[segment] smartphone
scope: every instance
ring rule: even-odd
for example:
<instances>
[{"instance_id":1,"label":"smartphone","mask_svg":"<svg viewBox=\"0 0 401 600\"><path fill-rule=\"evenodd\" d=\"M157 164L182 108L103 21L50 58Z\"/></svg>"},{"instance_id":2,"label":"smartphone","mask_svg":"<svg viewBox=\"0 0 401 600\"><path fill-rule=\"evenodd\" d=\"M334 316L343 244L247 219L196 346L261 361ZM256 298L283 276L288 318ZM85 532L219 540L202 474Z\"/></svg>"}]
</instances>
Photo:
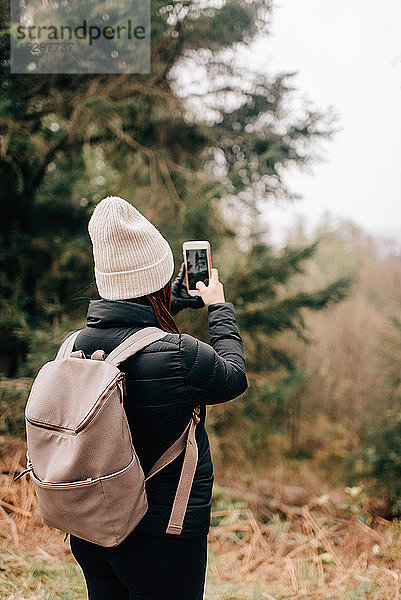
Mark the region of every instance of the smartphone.
<instances>
[{"instance_id":1,"label":"smartphone","mask_svg":"<svg viewBox=\"0 0 401 600\"><path fill-rule=\"evenodd\" d=\"M194 296L200 295L199 289L198 291L195 284L199 281L201 281L206 285L208 285L211 273L211 258L210 245L208 241L188 241L183 243L183 251L185 267L185 275L187 288L189 295Z\"/></svg>"}]
</instances>

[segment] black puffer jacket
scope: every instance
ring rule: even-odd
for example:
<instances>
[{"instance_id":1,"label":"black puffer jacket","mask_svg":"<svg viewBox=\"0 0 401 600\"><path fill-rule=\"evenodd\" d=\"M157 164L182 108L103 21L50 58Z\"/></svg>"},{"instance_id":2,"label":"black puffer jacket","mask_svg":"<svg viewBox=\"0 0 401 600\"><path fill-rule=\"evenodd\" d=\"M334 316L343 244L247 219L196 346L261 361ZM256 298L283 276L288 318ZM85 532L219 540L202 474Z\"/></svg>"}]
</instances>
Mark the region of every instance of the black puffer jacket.
<instances>
[{"instance_id":1,"label":"black puffer jacket","mask_svg":"<svg viewBox=\"0 0 401 600\"><path fill-rule=\"evenodd\" d=\"M121 370L126 373L127 396L124 404L132 434L134 445L145 474L170 445L179 437L189 421L194 407L201 404L201 419L196 431L199 453L198 464L181 535L187 538L202 536L209 531L213 470L207 434L204 427L206 409L205 405L225 402L242 394L247 389L242 343L232 303L224 302L208 306L208 316L211 346L187 334L166 334L165 338L154 342L120 365ZM103 349L107 354L137 330L149 326L159 326L152 308L132 300L124 301L95 300L90 303L87 318L87 327L78 335L74 349L82 349L87 356L98 349ZM164 536L176 490L183 460L181 455L146 484L149 510L136 529L150 535Z\"/></svg>"}]
</instances>

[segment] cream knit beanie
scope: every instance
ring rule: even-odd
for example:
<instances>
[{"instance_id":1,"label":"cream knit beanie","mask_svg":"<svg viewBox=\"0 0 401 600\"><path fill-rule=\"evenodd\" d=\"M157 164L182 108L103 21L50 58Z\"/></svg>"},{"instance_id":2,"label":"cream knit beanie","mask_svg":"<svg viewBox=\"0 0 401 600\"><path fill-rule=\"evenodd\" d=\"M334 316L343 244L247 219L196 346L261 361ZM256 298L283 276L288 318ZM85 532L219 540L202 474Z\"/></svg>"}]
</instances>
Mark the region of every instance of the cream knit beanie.
<instances>
[{"instance_id":1,"label":"cream knit beanie","mask_svg":"<svg viewBox=\"0 0 401 600\"><path fill-rule=\"evenodd\" d=\"M136 209L129 203L121 198L110 196L101 201L96 207L89 222L88 229L92 241L95 266L95 274L96 282L99 293L102 298L112 300L123 300L142 296L161 289L171 279L174 269L173 254L168 243L157 229Z\"/></svg>"}]
</instances>

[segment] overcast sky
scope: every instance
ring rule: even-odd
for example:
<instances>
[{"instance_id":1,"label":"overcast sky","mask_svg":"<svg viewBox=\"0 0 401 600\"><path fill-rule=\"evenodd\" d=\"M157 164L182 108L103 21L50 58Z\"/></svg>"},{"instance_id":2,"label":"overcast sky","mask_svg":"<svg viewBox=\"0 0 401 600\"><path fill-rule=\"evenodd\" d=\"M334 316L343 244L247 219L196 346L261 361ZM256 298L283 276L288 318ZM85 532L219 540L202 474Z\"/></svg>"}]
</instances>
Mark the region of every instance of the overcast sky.
<instances>
[{"instance_id":1,"label":"overcast sky","mask_svg":"<svg viewBox=\"0 0 401 600\"><path fill-rule=\"evenodd\" d=\"M272 34L257 42L252 49L251 60L256 67L269 73L285 70L298 72L295 81L297 88L321 109L333 105L339 116L338 126L341 130L332 141L325 145L326 162L315 165L311 173L290 172L287 181L291 189L302 194L304 200L277 208L269 208L266 214L272 228L272 239L279 242L282 238L283 228L294 221L294 214L304 214L311 228L325 210L341 217L349 218L369 232L396 237L401 240L401 0L388 0L380 4L375 0L337 0L333 2L318 0L276 0L272 29Z\"/></svg>"}]
</instances>

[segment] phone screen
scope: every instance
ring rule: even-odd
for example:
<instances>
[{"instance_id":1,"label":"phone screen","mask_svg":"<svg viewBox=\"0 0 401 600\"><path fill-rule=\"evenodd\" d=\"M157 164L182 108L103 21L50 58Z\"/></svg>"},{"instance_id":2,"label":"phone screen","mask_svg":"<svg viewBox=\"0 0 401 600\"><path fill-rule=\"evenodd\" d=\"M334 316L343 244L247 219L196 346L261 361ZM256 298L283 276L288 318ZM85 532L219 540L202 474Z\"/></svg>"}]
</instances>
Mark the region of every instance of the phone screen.
<instances>
[{"instance_id":1,"label":"phone screen","mask_svg":"<svg viewBox=\"0 0 401 600\"><path fill-rule=\"evenodd\" d=\"M202 281L207 286L209 282L209 276L207 254L207 249L186 249L186 260L188 279L189 290L196 290L196 281Z\"/></svg>"}]
</instances>

